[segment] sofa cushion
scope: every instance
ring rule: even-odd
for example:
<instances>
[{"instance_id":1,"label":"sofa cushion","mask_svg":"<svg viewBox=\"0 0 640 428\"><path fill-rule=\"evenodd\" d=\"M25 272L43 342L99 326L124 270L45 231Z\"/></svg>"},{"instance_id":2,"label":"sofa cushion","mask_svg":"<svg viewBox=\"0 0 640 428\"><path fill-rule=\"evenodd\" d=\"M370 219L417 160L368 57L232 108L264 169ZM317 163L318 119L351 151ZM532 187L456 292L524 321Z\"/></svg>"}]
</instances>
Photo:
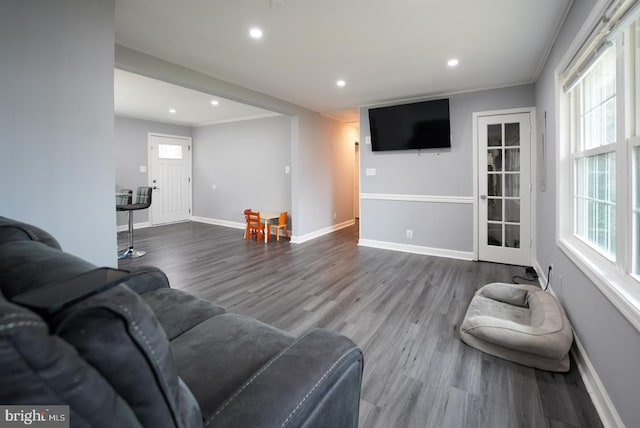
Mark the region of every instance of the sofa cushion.
<instances>
[{"instance_id":1,"label":"sofa cushion","mask_svg":"<svg viewBox=\"0 0 640 428\"><path fill-rule=\"evenodd\" d=\"M197 325L206 320L215 316L225 313L225 310L221 307L187 293L180 290L168 288L161 288L140 295L152 310L163 328L167 336L170 341Z\"/></svg>"},{"instance_id":2,"label":"sofa cushion","mask_svg":"<svg viewBox=\"0 0 640 428\"><path fill-rule=\"evenodd\" d=\"M74 427L137 427L141 426L132 410L105 379L83 359L79 357L75 349L58 337L50 335L48 326L45 321L31 311L8 302L0 294L0 386L0 403L7 405L70 405L70 418Z\"/></svg>"},{"instance_id":3,"label":"sofa cushion","mask_svg":"<svg viewBox=\"0 0 640 428\"><path fill-rule=\"evenodd\" d=\"M110 289L81 301L57 314L52 321L56 334L75 347L78 353L105 378L130 406L143 426L168 427L196 426L202 422L198 406L190 392L178 377L168 341L156 318L141 298L123 283Z\"/></svg>"},{"instance_id":4,"label":"sofa cushion","mask_svg":"<svg viewBox=\"0 0 640 428\"><path fill-rule=\"evenodd\" d=\"M128 287L139 294L141 294L161 288L170 288L169 280L164 272L156 267L148 266L138 266L140 267L135 267L129 270L130 275L126 282Z\"/></svg>"},{"instance_id":5,"label":"sofa cushion","mask_svg":"<svg viewBox=\"0 0 640 428\"><path fill-rule=\"evenodd\" d=\"M363 366L363 354L352 341L337 333L322 329L314 329L298 338L272 358L229 396L213 415L205 420L205 427L301 427L357 427L360 389ZM274 397L277 397L278 406L274 406Z\"/></svg>"},{"instance_id":6,"label":"sofa cushion","mask_svg":"<svg viewBox=\"0 0 640 428\"><path fill-rule=\"evenodd\" d=\"M218 407L238 388L274 356L294 341L293 337L282 331L261 322L237 314L224 314L209 319L189 330L172 341L171 345L177 364L179 373L193 393L199 404L203 418L207 419L213 415Z\"/></svg>"}]
</instances>

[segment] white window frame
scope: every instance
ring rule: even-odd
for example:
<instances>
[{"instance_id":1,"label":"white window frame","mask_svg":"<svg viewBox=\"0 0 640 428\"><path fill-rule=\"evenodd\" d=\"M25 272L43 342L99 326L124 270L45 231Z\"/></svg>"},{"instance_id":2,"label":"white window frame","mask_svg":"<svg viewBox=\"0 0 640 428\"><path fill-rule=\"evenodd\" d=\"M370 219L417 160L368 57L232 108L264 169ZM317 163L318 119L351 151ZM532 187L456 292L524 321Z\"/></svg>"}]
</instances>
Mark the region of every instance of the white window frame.
<instances>
[{"instance_id":1,"label":"white window frame","mask_svg":"<svg viewBox=\"0 0 640 428\"><path fill-rule=\"evenodd\" d=\"M640 136L630 137L628 143L628 165L629 173L632 177L632 182L634 181L640 183L640 169L635 171L633 169L633 152L636 147L640 147ZM640 224L633 224L634 215L637 210L634 198L634 194L632 186L629 186L629 208L628 210L630 214L629 223L629 230L633 235L631 236L638 236L637 228L640 228ZM629 255L630 260L629 263L631 275L634 279L640 283L640 266L634 266L635 260L637 260L636 254L634 253L635 249L631 248ZM638 274L633 272L638 269Z\"/></svg>"},{"instance_id":2,"label":"white window frame","mask_svg":"<svg viewBox=\"0 0 640 428\"><path fill-rule=\"evenodd\" d=\"M617 146L619 135L616 136L616 142L607 144L603 144L596 147L588 148L584 148L581 143L584 137L584 131L582 118L572 113L585 113L581 111L584 105L585 92L581 90L578 96L574 99L568 94L572 114L571 119L571 156L572 160L571 164L572 172L572 217L573 223L572 230L576 237L600 253L609 260L615 262L616 258L614 255L607 254L601 249L597 247L596 243L591 242L585 237L579 235L576 230L576 221L577 216L576 207L576 201L577 197L575 187L577 183L574 179L576 178L576 171L575 167L578 160L600 155L612 153L616 153ZM617 92L618 88L616 84L616 93L604 102L599 105L602 106L613 97L616 97L616 105L619 98ZM608 49L618 49L615 46ZM616 123L616 131L618 128L618 123ZM617 202L615 205L617 211ZM616 154L616 162L618 158ZM618 252L616 247L616 254Z\"/></svg>"},{"instance_id":3,"label":"white window frame","mask_svg":"<svg viewBox=\"0 0 640 428\"><path fill-rule=\"evenodd\" d=\"M640 53L632 41L624 40L624 31L619 31L613 36L616 47L616 182L616 256L614 261L574 234L574 159L572 144L574 119L570 96L564 92L561 75L575 53L588 37L588 31L593 28L602 15L609 1L599 1L555 73L557 122L556 133L557 149L556 175L557 179L556 204L556 239L558 247L598 288L640 332L640 277L632 274L633 264L632 235L633 231L632 180L632 148L640 145L640 109L636 104L640 98L640 80L634 70L640 70ZM636 64L629 64L629 58L635 58ZM597 148L593 153L600 152L601 148ZM630 91L633 96L629 96L625 91Z\"/></svg>"}]
</instances>

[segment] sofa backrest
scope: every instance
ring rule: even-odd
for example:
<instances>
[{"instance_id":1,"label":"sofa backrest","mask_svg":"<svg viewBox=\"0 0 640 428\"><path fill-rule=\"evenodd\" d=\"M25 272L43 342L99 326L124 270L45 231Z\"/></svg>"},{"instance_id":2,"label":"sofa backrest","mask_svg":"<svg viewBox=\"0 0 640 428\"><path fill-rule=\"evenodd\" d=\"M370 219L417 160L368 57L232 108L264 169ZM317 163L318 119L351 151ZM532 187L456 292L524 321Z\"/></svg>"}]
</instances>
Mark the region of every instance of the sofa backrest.
<instances>
[{"instance_id":1,"label":"sofa backrest","mask_svg":"<svg viewBox=\"0 0 640 428\"><path fill-rule=\"evenodd\" d=\"M143 426L156 427L192 427L202 423L199 408L189 389L179 379L167 337L150 309L138 295L122 283L77 303L55 315L50 323L56 335L63 339L77 350L78 354L106 378L117 392L131 407Z\"/></svg>"},{"instance_id":2,"label":"sofa backrest","mask_svg":"<svg viewBox=\"0 0 640 428\"><path fill-rule=\"evenodd\" d=\"M108 426L201 427L202 423L199 407L190 391L178 376L166 335L151 310L138 295L122 283L65 306L52 307L51 312L15 305L24 295L46 289L64 294L64 288L75 279L96 269L92 264L37 240L13 239L0 242L0 356L0 402L7 404L67 404L71 406L71 415L81 420L85 407L91 409L93 405L108 407ZM100 426L94 418L86 426ZM112 423L115 418L123 423Z\"/></svg>"},{"instance_id":3,"label":"sofa backrest","mask_svg":"<svg viewBox=\"0 0 640 428\"><path fill-rule=\"evenodd\" d=\"M28 240L41 242L48 246L59 249L61 248L57 240L47 232L35 226L20 222L4 217L0 216L0 244L6 242L21 240Z\"/></svg>"},{"instance_id":4,"label":"sofa backrest","mask_svg":"<svg viewBox=\"0 0 640 428\"><path fill-rule=\"evenodd\" d=\"M12 300L16 295L47 286L54 286L75 277L89 272L97 268L94 265L70 254L66 253L37 241L20 240L0 243L0 290L8 300Z\"/></svg>"},{"instance_id":5,"label":"sofa backrest","mask_svg":"<svg viewBox=\"0 0 640 428\"><path fill-rule=\"evenodd\" d=\"M116 392L105 378L79 355L75 349L61 338L50 334L48 325L43 319L32 312L9 302L0 295L0 386L0 403L15 405L70 405L70 418L74 427L100 427L105 426L140 427L141 425L131 408Z\"/></svg>"}]
</instances>

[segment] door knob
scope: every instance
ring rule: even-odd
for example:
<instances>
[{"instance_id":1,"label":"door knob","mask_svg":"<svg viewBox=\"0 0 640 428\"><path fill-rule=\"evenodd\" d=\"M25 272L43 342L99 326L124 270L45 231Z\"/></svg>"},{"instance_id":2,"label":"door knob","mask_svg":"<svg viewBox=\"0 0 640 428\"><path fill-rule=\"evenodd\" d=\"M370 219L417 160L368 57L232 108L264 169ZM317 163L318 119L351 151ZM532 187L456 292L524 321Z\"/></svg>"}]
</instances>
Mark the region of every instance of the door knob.
<instances>
[{"instance_id":1,"label":"door knob","mask_svg":"<svg viewBox=\"0 0 640 428\"><path fill-rule=\"evenodd\" d=\"M487 199L487 196L483 194L484 195L480 195L480 199L484 200Z\"/></svg>"}]
</instances>

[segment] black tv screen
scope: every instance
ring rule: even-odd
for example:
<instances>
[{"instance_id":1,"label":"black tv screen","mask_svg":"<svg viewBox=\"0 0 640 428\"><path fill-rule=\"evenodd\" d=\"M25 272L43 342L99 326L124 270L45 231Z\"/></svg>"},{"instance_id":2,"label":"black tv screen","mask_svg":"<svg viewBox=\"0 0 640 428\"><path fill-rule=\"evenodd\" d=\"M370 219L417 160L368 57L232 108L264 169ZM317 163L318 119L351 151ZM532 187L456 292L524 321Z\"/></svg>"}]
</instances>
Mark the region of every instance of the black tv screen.
<instances>
[{"instance_id":1,"label":"black tv screen","mask_svg":"<svg viewBox=\"0 0 640 428\"><path fill-rule=\"evenodd\" d=\"M446 148L451 147L450 136L449 99L441 99L416 103L369 109L369 115L372 150L377 151Z\"/></svg>"}]
</instances>

